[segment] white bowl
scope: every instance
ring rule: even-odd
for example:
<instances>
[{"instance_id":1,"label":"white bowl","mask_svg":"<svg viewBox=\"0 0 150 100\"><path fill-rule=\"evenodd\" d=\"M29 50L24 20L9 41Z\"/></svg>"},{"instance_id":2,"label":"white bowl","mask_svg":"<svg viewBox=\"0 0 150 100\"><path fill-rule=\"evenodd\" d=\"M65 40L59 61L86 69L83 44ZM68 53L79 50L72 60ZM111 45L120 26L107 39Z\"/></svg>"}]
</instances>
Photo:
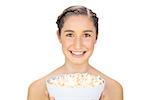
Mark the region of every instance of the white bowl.
<instances>
[{"instance_id":1,"label":"white bowl","mask_svg":"<svg viewBox=\"0 0 150 100\"><path fill-rule=\"evenodd\" d=\"M55 97L55 100L99 100L100 97L103 90L104 86L100 85L93 88L71 88L61 87L63 88L57 87L53 87L47 83L47 87L49 94L50 95Z\"/></svg>"},{"instance_id":2,"label":"white bowl","mask_svg":"<svg viewBox=\"0 0 150 100\"><path fill-rule=\"evenodd\" d=\"M54 86L50 84L49 83L47 79L46 84L49 95L54 97L55 99L56 100L99 100L100 97L102 92L103 92L104 88L104 83L94 87L82 87L84 88L80 87L81 88L77 87L72 87L74 88L70 87L60 87Z\"/></svg>"}]
</instances>

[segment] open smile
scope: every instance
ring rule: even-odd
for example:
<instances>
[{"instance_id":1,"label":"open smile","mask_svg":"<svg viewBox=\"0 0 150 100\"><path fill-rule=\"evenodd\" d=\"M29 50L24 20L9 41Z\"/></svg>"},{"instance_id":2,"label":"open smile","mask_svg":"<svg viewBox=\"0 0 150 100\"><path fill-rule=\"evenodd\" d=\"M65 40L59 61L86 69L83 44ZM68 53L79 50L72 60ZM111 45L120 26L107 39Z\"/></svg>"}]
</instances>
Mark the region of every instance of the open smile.
<instances>
[{"instance_id":1,"label":"open smile","mask_svg":"<svg viewBox=\"0 0 150 100\"><path fill-rule=\"evenodd\" d=\"M72 56L79 57L85 56L83 55L87 52L85 51L73 51L69 50Z\"/></svg>"}]
</instances>

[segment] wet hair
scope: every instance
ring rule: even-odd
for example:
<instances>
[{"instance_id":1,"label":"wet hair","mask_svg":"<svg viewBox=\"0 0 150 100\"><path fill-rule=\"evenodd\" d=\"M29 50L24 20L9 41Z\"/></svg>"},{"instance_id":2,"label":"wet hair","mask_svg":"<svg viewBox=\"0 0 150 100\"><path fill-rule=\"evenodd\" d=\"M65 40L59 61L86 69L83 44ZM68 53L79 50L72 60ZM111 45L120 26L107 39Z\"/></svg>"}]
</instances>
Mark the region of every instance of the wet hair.
<instances>
[{"instance_id":1,"label":"wet hair","mask_svg":"<svg viewBox=\"0 0 150 100\"><path fill-rule=\"evenodd\" d=\"M57 21L56 21L59 33L59 36L61 34L61 30L63 27L65 20L66 18L67 20L67 17L75 15L83 15L87 16L91 19L96 30L96 40L98 36L98 18L96 14L97 13L95 13L90 9L87 8L83 6L71 6L67 8L66 8L60 16L58 16Z\"/></svg>"}]
</instances>

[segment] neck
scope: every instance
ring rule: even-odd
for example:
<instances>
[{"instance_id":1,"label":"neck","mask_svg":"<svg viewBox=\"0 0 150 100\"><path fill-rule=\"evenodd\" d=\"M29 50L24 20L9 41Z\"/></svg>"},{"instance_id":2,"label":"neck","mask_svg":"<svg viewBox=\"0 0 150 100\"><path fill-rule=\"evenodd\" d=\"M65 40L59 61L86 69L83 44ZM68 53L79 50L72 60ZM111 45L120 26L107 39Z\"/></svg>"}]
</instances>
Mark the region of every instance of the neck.
<instances>
[{"instance_id":1,"label":"neck","mask_svg":"<svg viewBox=\"0 0 150 100\"><path fill-rule=\"evenodd\" d=\"M81 73L88 72L90 66L88 62L81 64L74 64L69 62L65 62L65 64L63 66L66 72L69 73L73 73L80 72Z\"/></svg>"}]
</instances>

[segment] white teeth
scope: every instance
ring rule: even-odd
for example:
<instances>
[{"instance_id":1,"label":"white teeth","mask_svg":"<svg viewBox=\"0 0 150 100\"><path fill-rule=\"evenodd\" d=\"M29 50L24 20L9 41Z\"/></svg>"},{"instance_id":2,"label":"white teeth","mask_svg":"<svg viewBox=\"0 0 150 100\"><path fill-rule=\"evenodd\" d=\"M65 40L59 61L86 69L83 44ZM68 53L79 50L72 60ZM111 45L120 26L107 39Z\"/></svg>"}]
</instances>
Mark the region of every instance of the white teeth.
<instances>
[{"instance_id":1,"label":"white teeth","mask_svg":"<svg viewBox=\"0 0 150 100\"><path fill-rule=\"evenodd\" d=\"M81 55L85 52L81 51L83 52L79 51L71 51L71 53L73 53L75 55Z\"/></svg>"}]
</instances>

